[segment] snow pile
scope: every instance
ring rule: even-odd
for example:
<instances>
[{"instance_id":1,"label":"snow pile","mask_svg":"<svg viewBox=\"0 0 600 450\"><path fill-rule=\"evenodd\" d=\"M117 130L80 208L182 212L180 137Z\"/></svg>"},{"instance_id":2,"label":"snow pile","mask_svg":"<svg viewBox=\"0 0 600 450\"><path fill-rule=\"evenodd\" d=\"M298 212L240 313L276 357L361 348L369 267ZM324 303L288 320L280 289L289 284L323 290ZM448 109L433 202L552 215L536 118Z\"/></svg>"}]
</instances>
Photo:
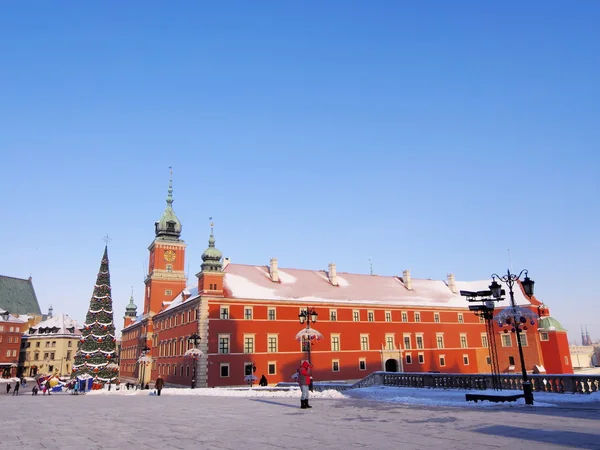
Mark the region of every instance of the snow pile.
<instances>
[{"instance_id":1,"label":"snow pile","mask_svg":"<svg viewBox=\"0 0 600 450\"><path fill-rule=\"evenodd\" d=\"M224 397L243 397L254 398L258 397L265 398L300 398L300 392L298 388L282 390L273 390L269 388L254 388L250 389L246 388L198 388L194 389L182 388L165 388L161 391L161 395L174 396L201 396ZM122 386L117 391L113 386L110 392L105 385L104 389L89 392L88 395L149 395L155 392L155 389L145 390L128 390ZM311 392L311 398L320 399L335 399L346 398L343 394L335 390L326 390L322 392Z\"/></svg>"}]
</instances>

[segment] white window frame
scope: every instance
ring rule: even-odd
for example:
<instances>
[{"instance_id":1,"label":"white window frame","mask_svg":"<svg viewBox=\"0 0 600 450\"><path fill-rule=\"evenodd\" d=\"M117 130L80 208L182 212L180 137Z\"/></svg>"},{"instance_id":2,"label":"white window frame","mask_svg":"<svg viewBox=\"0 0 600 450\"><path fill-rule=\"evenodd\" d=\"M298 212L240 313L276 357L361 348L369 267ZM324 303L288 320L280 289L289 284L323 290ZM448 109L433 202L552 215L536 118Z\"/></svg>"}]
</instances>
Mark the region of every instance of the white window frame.
<instances>
[{"instance_id":1,"label":"white window frame","mask_svg":"<svg viewBox=\"0 0 600 450\"><path fill-rule=\"evenodd\" d=\"M337 309L329 309L329 321L337 321Z\"/></svg>"},{"instance_id":2,"label":"white window frame","mask_svg":"<svg viewBox=\"0 0 600 450\"><path fill-rule=\"evenodd\" d=\"M408 312L404 311L402 311L401 314L401 322L406 323L408 322Z\"/></svg>"},{"instance_id":3,"label":"white window frame","mask_svg":"<svg viewBox=\"0 0 600 450\"><path fill-rule=\"evenodd\" d=\"M461 333L459 339L461 349L462 348L468 348L468 341L467 334L465 333ZM463 343L463 339L464 341L464 346Z\"/></svg>"},{"instance_id":4,"label":"white window frame","mask_svg":"<svg viewBox=\"0 0 600 450\"><path fill-rule=\"evenodd\" d=\"M360 336L360 347L361 351L366 351L370 350L369 334L361 333ZM363 338L366 338L366 348L363 348Z\"/></svg>"},{"instance_id":5,"label":"white window frame","mask_svg":"<svg viewBox=\"0 0 600 450\"><path fill-rule=\"evenodd\" d=\"M469 355L468 354L464 354L462 355L463 359L463 365L468 366L470 363L469 359Z\"/></svg>"},{"instance_id":6,"label":"white window frame","mask_svg":"<svg viewBox=\"0 0 600 450\"><path fill-rule=\"evenodd\" d=\"M339 359L332 359L332 372L340 372L340 368ZM337 363L337 370L335 369L336 365Z\"/></svg>"},{"instance_id":7,"label":"white window frame","mask_svg":"<svg viewBox=\"0 0 600 450\"><path fill-rule=\"evenodd\" d=\"M434 323L440 323L441 319L440 314L439 312L434 312Z\"/></svg>"},{"instance_id":8,"label":"white window frame","mask_svg":"<svg viewBox=\"0 0 600 450\"><path fill-rule=\"evenodd\" d=\"M446 365L446 359L445 354L440 354L438 360L440 368L441 367L445 367Z\"/></svg>"},{"instance_id":9,"label":"white window frame","mask_svg":"<svg viewBox=\"0 0 600 450\"><path fill-rule=\"evenodd\" d=\"M481 333L481 342L482 348L489 348L489 341L487 333Z\"/></svg>"},{"instance_id":10,"label":"white window frame","mask_svg":"<svg viewBox=\"0 0 600 450\"><path fill-rule=\"evenodd\" d=\"M220 378L230 378L231 376L230 363L220 363L219 370L221 371L219 372ZM227 376L223 376L222 372L222 368L224 367L227 367Z\"/></svg>"},{"instance_id":11,"label":"white window frame","mask_svg":"<svg viewBox=\"0 0 600 450\"><path fill-rule=\"evenodd\" d=\"M368 310L367 313L367 321L370 322L375 322L375 317L374 310Z\"/></svg>"},{"instance_id":12,"label":"white window frame","mask_svg":"<svg viewBox=\"0 0 600 450\"><path fill-rule=\"evenodd\" d=\"M403 333L403 345L405 350L412 350L412 345L411 334L409 333ZM406 344L408 338L408 347Z\"/></svg>"},{"instance_id":13,"label":"white window frame","mask_svg":"<svg viewBox=\"0 0 600 450\"><path fill-rule=\"evenodd\" d=\"M387 310L383 312L385 313L384 314L385 322L389 322L388 323L392 322L392 311ZM389 321L388 319L389 317Z\"/></svg>"},{"instance_id":14,"label":"white window frame","mask_svg":"<svg viewBox=\"0 0 600 450\"><path fill-rule=\"evenodd\" d=\"M464 314L462 313L458 313L457 316L458 323L463 324L464 324Z\"/></svg>"},{"instance_id":15,"label":"white window frame","mask_svg":"<svg viewBox=\"0 0 600 450\"><path fill-rule=\"evenodd\" d=\"M278 334L267 334L267 353L278 353ZM270 341L273 337L275 340L275 351L271 351L271 343Z\"/></svg>"},{"instance_id":16,"label":"white window frame","mask_svg":"<svg viewBox=\"0 0 600 450\"><path fill-rule=\"evenodd\" d=\"M253 312L253 306L248 306L246 304L243 308L243 316L244 320L253 320L254 317ZM247 318L246 315L247 310L250 310L250 318Z\"/></svg>"},{"instance_id":17,"label":"white window frame","mask_svg":"<svg viewBox=\"0 0 600 450\"><path fill-rule=\"evenodd\" d=\"M549 333L547 332L540 332L540 341L549 341Z\"/></svg>"},{"instance_id":18,"label":"white window frame","mask_svg":"<svg viewBox=\"0 0 600 450\"><path fill-rule=\"evenodd\" d=\"M359 371L366 371L367 369L366 358L359 358ZM364 364L364 368L361 368L361 363Z\"/></svg>"},{"instance_id":19,"label":"white window frame","mask_svg":"<svg viewBox=\"0 0 600 450\"><path fill-rule=\"evenodd\" d=\"M503 333L501 339L501 346L505 348L509 348L513 346L512 343L512 338L510 334L508 333ZM506 345L505 340L505 339L509 341L510 345Z\"/></svg>"},{"instance_id":20,"label":"white window frame","mask_svg":"<svg viewBox=\"0 0 600 450\"><path fill-rule=\"evenodd\" d=\"M219 334L217 335L218 341L218 354L230 354L231 352L231 334L227 333L223 333L225 334ZM227 347L228 351L226 352L222 352L221 345L221 339L227 339Z\"/></svg>"},{"instance_id":21,"label":"white window frame","mask_svg":"<svg viewBox=\"0 0 600 450\"><path fill-rule=\"evenodd\" d=\"M267 312L267 320L271 320L272 321L277 320L276 307L268 307ZM273 318L270 317L270 313L273 312Z\"/></svg>"},{"instance_id":22,"label":"white window frame","mask_svg":"<svg viewBox=\"0 0 600 450\"><path fill-rule=\"evenodd\" d=\"M519 334L519 338L521 341L521 346L524 347L528 347L528 341L527 334L523 332L520 332Z\"/></svg>"},{"instance_id":23,"label":"white window frame","mask_svg":"<svg viewBox=\"0 0 600 450\"><path fill-rule=\"evenodd\" d=\"M424 364L425 362L425 357L424 352L419 352L418 355L418 363L420 364Z\"/></svg>"},{"instance_id":24,"label":"white window frame","mask_svg":"<svg viewBox=\"0 0 600 450\"><path fill-rule=\"evenodd\" d=\"M424 334L422 333L418 333L416 334L415 335L415 345L416 349L421 350L425 349L424 348ZM419 338L421 342L420 343L419 345Z\"/></svg>"},{"instance_id":25,"label":"white window frame","mask_svg":"<svg viewBox=\"0 0 600 450\"><path fill-rule=\"evenodd\" d=\"M436 347L437 349L441 349L445 348L444 335L443 333L436 333ZM441 338L441 347L440 345L439 338Z\"/></svg>"},{"instance_id":26,"label":"white window frame","mask_svg":"<svg viewBox=\"0 0 600 450\"><path fill-rule=\"evenodd\" d=\"M219 315L219 319L222 320L230 320L231 316L230 315L230 306L228 305L220 305ZM223 318L223 311L227 311L227 318Z\"/></svg>"},{"instance_id":27,"label":"white window frame","mask_svg":"<svg viewBox=\"0 0 600 450\"><path fill-rule=\"evenodd\" d=\"M410 352L406 353L405 354L405 363L408 364L412 364L413 362L412 357L412 353Z\"/></svg>"},{"instance_id":28,"label":"white window frame","mask_svg":"<svg viewBox=\"0 0 600 450\"><path fill-rule=\"evenodd\" d=\"M384 337L385 337L385 344L384 346L386 350L395 350L396 347L395 342L395 334L393 333L386 333ZM388 341L389 343L388 338L391 337L392 344L392 348L389 348Z\"/></svg>"},{"instance_id":29,"label":"white window frame","mask_svg":"<svg viewBox=\"0 0 600 450\"><path fill-rule=\"evenodd\" d=\"M419 311L415 311L414 314L414 322L417 323L421 323L421 312Z\"/></svg>"},{"instance_id":30,"label":"white window frame","mask_svg":"<svg viewBox=\"0 0 600 450\"><path fill-rule=\"evenodd\" d=\"M246 354L254 354L256 351L256 335L253 333L245 333L247 334L243 334L243 353ZM247 353L246 348L246 339L250 339L251 338L252 340L252 351Z\"/></svg>"},{"instance_id":31,"label":"white window frame","mask_svg":"<svg viewBox=\"0 0 600 450\"><path fill-rule=\"evenodd\" d=\"M275 361L268 361L267 364L267 374L271 376L272 375L277 375L277 362ZM272 374L270 371L270 366L273 365L274 367L274 371Z\"/></svg>"},{"instance_id":32,"label":"white window frame","mask_svg":"<svg viewBox=\"0 0 600 450\"><path fill-rule=\"evenodd\" d=\"M339 333L335 333L330 335L330 347L332 352L342 351L341 350L341 336ZM338 348L336 350L334 347L334 339L337 338L337 344Z\"/></svg>"}]
</instances>

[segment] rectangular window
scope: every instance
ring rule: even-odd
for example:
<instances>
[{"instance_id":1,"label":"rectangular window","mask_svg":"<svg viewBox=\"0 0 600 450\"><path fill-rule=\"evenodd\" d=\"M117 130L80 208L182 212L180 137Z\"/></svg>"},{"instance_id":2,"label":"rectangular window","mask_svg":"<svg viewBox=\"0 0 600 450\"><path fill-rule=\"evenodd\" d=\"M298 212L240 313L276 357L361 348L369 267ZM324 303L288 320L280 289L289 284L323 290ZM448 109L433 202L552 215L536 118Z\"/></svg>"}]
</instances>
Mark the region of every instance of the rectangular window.
<instances>
[{"instance_id":1,"label":"rectangular window","mask_svg":"<svg viewBox=\"0 0 600 450\"><path fill-rule=\"evenodd\" d=\"M270 320L272 321L276 320L276 308L274 307L269 307L268 310L268 320Z\"/></svg>"},{"instance_id":2,"label":"rectangular window","mask_svg":"<svg viewBox=\"0 0 600 450\"><path fill-rule=\"evenodd\" d=\"M165 291L165 295L169 296L172 295L172 290L168 289L166 290Z\"/></svg>"},{"instance_id":3,"label":"rectangular window","mask_svg":"<svg viewBox=\"0 0 600 450\"><path fill-rule=\"evenodd\" d=\"M418 335L417 337L416 335L416 348L418 349L422 349L424 348L423 337L422 335Z\"/></svg>"},{"instance_id":4,"label":"rectangular window","mask_svg":"<svg viewBox=\"0 0 600 450\"><path fill-rule=\"evenodd\" d=\"M72 341L68 341L68 347L72 347Z\"/></svg>"},{"instance_id":5,"label":"rectangular window","mask_svg":"<svg viewBox=\"0 0 600 450\"><path fill-rule=\"evenodd\" d=\"M270 336L272 335L268 336L268 352L271 353L277 353L277 336Z\"/></svg>"},{"instance_id":6,"label":"rectangular window","mask_svg":"<svg viewBox=\"0 0 600 450\"><path fill-rule=\"evenodd\" d=\"M244 319L247 320L252 320L252 308L250 307L245 307L244 310Z\"/></svg>"},{"instance_id":7,"label":"rectangular window","mask_svg":"<svg viewBox=\"0 0 600 450\"><path fill-rule=\"evenodd\" d=\"M229 363L221 363L220 366L220 377L222 378L226 378L230 376L229 371Z\"/></svg>"},{"instance_id":8,"label":"rectangular window","mask_svg":"<svg viewBox=\"0 0 600 450\"><path fill-rule=\"evenodd\" d=\"M244 338L244 353L254 353L254 337L246 336Z\"/></svg>"},{"instance_id":9,"label":"rectangular window","mask_svg":"<svg viewBox=\"0 0 600 450\"><path fill-rule=\"evenodd\" d=\"M55 347L56 347L56 341L52 341L52 345L50 346Z\"/></svg>"},{"instance_id":10,"label":"rectangular window","mask_svg":"<svg viewBox=\"0 0 600 450\"><path fill-rule=\"evenodd\" d=\"M392 322L392 316L391 311L385 311L385 321L388 322Z\"/></svg>"},{"instance_id":11,"label":"rectangular window","mask_svg":"<svg viewBox=\"0 0 600 450\"><path fill-rule=\"evenodd\" d=\"M69 360L71 359L71 351L67 351L66 355L66 359Z\"/></svg>"},{"instance_id":12,"label":"rectangular window","mask_svg":"<svg viewBox=\"0 0 600 450\"><path fill-rule=\"evenodd\" d=\"M407 312L402 312L401 314L401 318L402 322L408 322L408 316Z\"/></svg>"},{"instance_id":13,"label":"rectangular window","mask_svg":"<svg viewBox=\"0 0 600 450\"><path fill-rule=\"evenodd\" d=\"M274 362L268 362L268 374L271 375L276 375L276 363Z\"/></svg>"},{"instance_id":14,"label":"rectangular window","mask_svg":"<svg viewBox=\"0 0 600 450\"><path fill-rule=\"evenodd\" d=\"M337 321L337 310L330 310L330 321Z\"/></svg>"},{"instance_id":15,"label":"rectangular window","mask_svg":"<svg viewBox=\"0 0 600 450\"><path fill-rule=\"evenodd\" d=\"M468 348L467 339L467 338L466 334L461 334L460 337L460 344L461 348Z\"/></svg>"},{"instance_id":16,"label":"rectangular window","mask_svg":"<svg viewBox=\"0 0 600 450\"><path fill-rule=\"evenodd\" d=\"M356 322L360 321L360 315L359 310L353 310L353 321Z\"/></svg>"},{"instance_id":17,"label":"rectangular window","mask_svg":"<svg viewBox=\"0 0 600 450\"><path fill-rule=\"evenodd\" d=\"M366 360L364 358L360 358L362 359L359 359L359 370L362 371L366 371L367 367L366 366Z\"/></svg>"},{"instance_id":18,"label":"rectangular window","mask_svg":"<svg viewBox=\"0 0 600 450\"><path fill-rule=\"evenodd\" d=\"M434 322L436 323L440 323L440 314L438 313L434 313Z\"/></svg>"},{"instance_id":19,"label":"rectangular window","mask_svg":"<svg viewBox=\"0 0 600 450\"><path fill-rule=\"evenodd\" d=\"M414 315L414 321L417 322L421 322L421 319L420 312L415 312Z\"/></svg>"},{"instance_id":20,"label":"rectangular window","mask_svg":"<svg viewBox=\"0 0 600 450\"><path fill-rule=\"evenodd\" d=\"M540 340L543 341L547 341L549 340L549 336L547 332L541 332L540 335Z\"/></svg>"},{"instance_id":21,"label":"rectangular window","mask_svg":"<svg viewBox=\"0 0 600 450\"><path fill-rule=\"evenodd\" d=\"M419 353L418 356L418 360L419 364L424 364L424 353Z\"/></svg>"},{"instance_id":22,"label":"rectangular window","mask_svg":"<svg viewBox=\"0 0 600 450\"><path fill-rule=\"evenodd\" d=\"M464 323L464 318L463 313L458 313L458 323Z\"/></svg>"},{"instance_id":23,"label":"rectangular window","mask_svg":"<svg viewBox=\"0 0 600 450\"><path fill-rule=\"evenodd\" d=\"M332 335L331 338L331 351L340 351L340 339L339 335Z\"/></svg>"},{"instance_id":24,"label":"rectangular window","mask_svg":"<svg viewBox=\"0 0 600 450\"><path fill-rule=\"evenodd\" d=\"M338 372L340 371L339 360L332 360L332 371L334 372Z\"/></svg>"},{"instance_id":25,"label":"rectangular window","mask_svg":"<svg viewBox=\"0 0 600 450\"><path fill-rule=\"evenodd\" d=\"M491 365L491 358L492 357L488 356L487 355L486 360L487 365Z\"/></svg>"},{"instance_id":26,"label":"rectangular window","mask_svg":"<svg viewBox=\"0 0 600 450\"><path fill-rule=\"evenodd\" d=\"M369 350L369 340L368 335L361 335L360 338L361 346L361 350Z\"/></svg>"},{"instance_id":27,"label":"rectangular window","mask_svg":"<svg viewBox=\"0 0 600 450\"><path fill-rule=\"evenodd\" d=\"M469 356L465 354L463 356L463 364L465 365L469 365Z\"/></svg>"},{"instance_id":28,"label":"rectangular window","mask_svg":"<svg viewBox=\"0 0 600 450\"><path fill-rule=\"evenodd\" d=\"M390 350L394 350L395 344L393 335L386 335L386 349Z\"/></svg>"},{"instance_id":29,"label":"rectangular window","mask_svg":"<svg viewBox=\"0 0 600 450\"><path fill-rule=\"evenodd\" d=\"M438 335L440 334L436 335L436 340L437 348L440 349L444 348L444 342L443 335Z\"/></svg>"},{"instance_id":30,"label":"rectangular window","mask_svg":"<svg viewBox=\"0 0 600 450\"><path fill-rule=\"evenodd\" d=\"M368 320L369 322L373 322L374 320L374 312L372 311L368 311Z\"/></svg>"},{"instance_id":31,"label":"rectangular window","mask_svg":"<svg viewBox=\"0 0 600 450\"><path fill-rule=\"evenodd\" d=\"M411 349L411 342L410 335L404 335L403 339L404 343L404 348L407 349Z\"/></svg>"},{"instance_id":32,"label":"rectangular window","mask_svg":"<svg viewBox=\"0 0 600 450\"><path fill-rule=\"evenodd\" d=\"M248 362L244 364L244 374L245 376L249 376L252 375L255 370L256 370L254 365L252 362Z\"/></svg>"},{"instance_id":33,"label":"rectangular window","mask_svg":"<svg viewBox=\"0 0 600 450\"><path fill-rule=\"evenodd\" d=\"M45 347L48 348L50 347L50 342L48 341L45 342Z\"/></svg>"},{"instance_id":34,"label":"rectangular window","mask_svg":"<svg viewBox=\"0 0 600 450\"><path fill-rule=\"evenodd\" d=\"M502 334L502 347L512 347L512 343L511 336L510 334Z\"/></svg>"},{"instance_id":35,"label":"rectangular window","mask_svg":"<svg viewBox=\"0 0 600 450\"><path fill-rule=\"evenodd\" d=\"M406 356L406 364L412 364L412 355L409 353L407 353Z\"/></svg>"},{"instance_id":36,"label":"rectangular window","mask_svg":"<svg viewBox=\"0 0 600 450\"><path fill-rule=\"evenodd\" d=\"M519 338L521 342L521 346L523 347L527 347L528 346L527 335L521 332L520 334L519 332Z\"/></svg>"},{"instance_id":37,"label":"rectangular window","mask_svg":"<svg viewBox=\"0 0 600 450\"><path fill-rule=\"evenodd\" d=\"M17 351L13 349L12 351L12 355L14 358L17 354ZM52 354L53 356L55 355L53 354ZM54 358L55 357L51 358L54 359Z\"/></svg>"},{"instance_id":38,"label":"rectangular window","mask_svg":"<svg viewBox=\"0 0 600 450\"><path fill-rule=\"evenodd\" d=\"M189 377L190 375L190 367L186 365L186 377Z\"/></svg>"},{"instance_id":39,"label":"rectangular window","mask_svg":"<svg viewBox=\"0 0 600 450\"><path fill-rule=\"evenodd\" d=\"M229 319L229 306L221 306L220 309L220 319L225 320Z\"/></svg>"},{"instance_id":40,"label":"rectangular window","mask_svg":"<svg viewBox=\"0 0 600 450\"><path fill-rule=\"evenodd\" d=\"M484 348L488 348L489 346L488 338L487 334L483 334L481 335L481 339L482 347Z\"/></svg>"},{"instance_id":41,"label":"rectangular window","mask_svg":"<svg viewBox=\"0 0 600 450\"><path fill-rule=\"evenodd\" d=\"M439 358L439 365L442 367L446 365L445 360L445 355L440 355Z\"/></svg>"},{"instance_id":42,"label":"rectangular window","mask_svg":"<svg viewBox=\"0 0 600 450\"><path fill-rule=\"evenodd\" d=\"M172 272L172 264L167 264L166 267L167 272Z\"/></svg>"},{"instance_id":43,"label":"rectangular window","mask_svg":"<svg viewBox=\"0 0 600 450\"><path fill-rule=\"evenodd\" d=\"M509 356L509 365L514 366L515 364L515 360L513 356Z\"/></svg>"},{"instance_id":44,"label":"rectangular window","mask_svg":"<svg viewBox=\"0 0 600 450\"><path fill-rule=\"evenodd\" d=\"M230 352L230 337L228 336L219 336L219 353L222 354L229 354Z\"/></svg>"},{"instance_id":45,"label":"rectangular window","mask_svg":"<svg viewBox=\"0 0 600 450\"><path fill-rule=\"evenodd\" d=\"M49 355L46 351L44 354L44 359L48 359ZM8 351L7 356L10 356L10 351Z\"/></svg>"},{"instance_id":46,"label":"rectangular window","mask_svg":"<svg viewBox=\"0 0 600 450\"><path fill-rule=\"evenodd\" d=\"M483 324L484 322L485 324L485 320L484 316L479 316L479 323Z\"/></svg>"}]
</instances>

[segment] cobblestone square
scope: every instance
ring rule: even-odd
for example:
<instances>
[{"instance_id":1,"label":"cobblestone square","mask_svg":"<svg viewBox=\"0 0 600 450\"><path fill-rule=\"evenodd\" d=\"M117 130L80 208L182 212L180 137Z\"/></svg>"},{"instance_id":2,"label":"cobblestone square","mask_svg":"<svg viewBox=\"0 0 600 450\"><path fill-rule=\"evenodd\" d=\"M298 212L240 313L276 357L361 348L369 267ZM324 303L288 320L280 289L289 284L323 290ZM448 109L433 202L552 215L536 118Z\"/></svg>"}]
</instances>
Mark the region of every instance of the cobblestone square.
<instances>
[{"instance_id":1,"label":"cobblestone square","mask_svg":"<svg viewBox=\"0 0 600 450\"><path fill-rule=\"evenodd\" d=\"M485 408L469 407L432 407L354 399L312 399L312 410L300 410L298 400L287 398L238 398L232 397L170 396L67 395L35 396L25 394L20 396L0 395L0 449L164 449L295 449L318 448L337 449L360 448L387 449L472 449L567 448L600 449L600 410L596 404L559 407L513 407L506 405Z\"/></svg>"}]
</instances>

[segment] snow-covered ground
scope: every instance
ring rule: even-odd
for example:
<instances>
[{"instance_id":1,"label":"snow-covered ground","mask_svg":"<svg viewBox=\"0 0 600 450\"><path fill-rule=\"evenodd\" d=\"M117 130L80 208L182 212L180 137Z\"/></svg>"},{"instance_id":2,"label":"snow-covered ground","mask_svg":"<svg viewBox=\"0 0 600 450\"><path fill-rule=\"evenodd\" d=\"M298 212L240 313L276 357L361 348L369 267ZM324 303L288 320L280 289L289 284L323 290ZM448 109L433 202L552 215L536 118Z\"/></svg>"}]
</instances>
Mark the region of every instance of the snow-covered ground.
<instances>
[{"instance_id":1,"label":"snow-covered ground","mask_svg":"<svg viewBox=\"0 0 600 450\"><path fill-rule=\"evenodd\" d=\"M496 395L501 394L516 394L520 391L447 390L437 389L407 388L378 386L374 387L347 390L342 392L334 390L326 390L322 392L311 392L311 398L318 399L362 399L376 401L406 404L433 406L490 407L525 406L524 400L520 399L515 402L499 403L485 402L467 402L464 397L467 393ZM253 389L241 388L200 388L196 389L166 388L162 390L162 395L244 397L281 398L299 398L300 394L298 387L284 390L258 387ZM556 407L566 403L597 403L600 407L600 391L589 395L581 394L566 394L544 393L534 393L535 401L534 407ZM118 392L113 386L110 392L106 389L88 392L88 395L155 395L155 390L129 390L121 388Z\"/></svg>"}]
</instances>

